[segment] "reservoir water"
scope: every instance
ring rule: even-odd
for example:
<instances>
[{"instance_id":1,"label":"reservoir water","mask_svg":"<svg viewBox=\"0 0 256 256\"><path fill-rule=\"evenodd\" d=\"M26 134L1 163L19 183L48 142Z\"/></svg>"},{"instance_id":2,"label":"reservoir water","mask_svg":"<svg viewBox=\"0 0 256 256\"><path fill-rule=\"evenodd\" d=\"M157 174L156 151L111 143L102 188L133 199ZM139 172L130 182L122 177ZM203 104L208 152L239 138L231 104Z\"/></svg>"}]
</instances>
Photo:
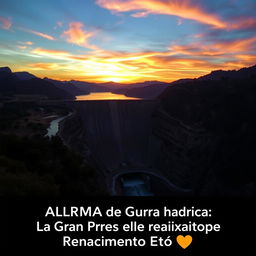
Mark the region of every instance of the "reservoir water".
<instances>
[{"instance_id":1,"label":"reservoir water","mask_svg":"<svg viewBox=\"0 0 256 256\"><path fill-rule=\"evenodd\" d=\"M141 100L141 98L129 97L125 95L121 94L117 94L110 92L95 92L86 95L82 95L76 96L76 101L85 101L102 100Z\"/></svg>"}]
</instances>

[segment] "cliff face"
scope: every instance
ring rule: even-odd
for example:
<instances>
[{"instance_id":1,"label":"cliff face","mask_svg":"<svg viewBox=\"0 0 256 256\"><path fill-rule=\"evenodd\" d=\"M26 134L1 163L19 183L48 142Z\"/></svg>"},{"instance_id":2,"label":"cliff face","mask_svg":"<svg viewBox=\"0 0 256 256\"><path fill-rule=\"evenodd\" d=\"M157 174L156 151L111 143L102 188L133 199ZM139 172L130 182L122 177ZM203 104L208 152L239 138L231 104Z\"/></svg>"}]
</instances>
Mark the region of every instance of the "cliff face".
<instances>
[{"instance_id":1,"label":"cliff face","mask_svg":"<svg viewBox=\"0 0 256 256\"><path fill-rule=\"evenodd\" d=\"M207 169L209 169L214 154L216 149L216 145L218 142L218 137L214 137L211 133L197 126L189 125L185 124L181 121L176 119L169 115L164 108L160 108L154 115L154 132L155 136L162 141L161 154L163 158L162 166L161 167L162 171L167 178L179 187L195 190L198 183L201 177Z\"/></svg>"},{"instance_id":2,"label":"cliff face","mask_svg":"<svg viewBox=\"0 0 256 256\"><path fill-rule=\"evenodd\" d=\"M206 80L198 79L187 83L174 85L164 91L160 98L161 102L161 106L154 114L154 133L162 142L162 152L164 160L164 165L163 170L166 176L175 183L181 186L193 189L194 193L204 195L230 195L235 194L242 195L255 193L256 174L256 151L255 147L256 137L256 78L255 74L249 72L248 76L241 79L222 78L222 80Z\"/></svg>"}]
</instances>

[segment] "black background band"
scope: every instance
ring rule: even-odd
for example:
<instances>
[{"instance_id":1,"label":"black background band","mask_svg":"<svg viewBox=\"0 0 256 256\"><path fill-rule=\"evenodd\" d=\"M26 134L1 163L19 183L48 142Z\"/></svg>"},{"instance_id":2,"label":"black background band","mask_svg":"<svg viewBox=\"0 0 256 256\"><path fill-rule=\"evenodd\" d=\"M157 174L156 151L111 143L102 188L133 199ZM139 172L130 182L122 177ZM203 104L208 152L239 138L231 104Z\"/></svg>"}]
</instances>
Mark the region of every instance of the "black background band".
<instances>
[{"instance_id":1,"label":"black background band","mask_svg":"<svg viewBox=\"0 0 256 256\"><path fill-rule=\"evenodd\" d=\"M73 200L67 199L49 200L51 199L1 199L1 240L0 247L10 250L28 251L39 252L43 250L69 251L71 252L80 251L84 252L104 250L105 252L124 251L131 251L138 252L146 250L160 252L168 252L172 255L214 255L226 253L225 255L251 255L255 252L254 243L255 238L254 231L256 226L255 219L254 200L241 198L225 198L219 199L215 198L187 199L167 197L109 197L105 198L93 197ZM59 220L68 223L79 223L86 224L88 220L94 221L98 223L117 223L121 225L135 221L146 224L153 223L166 223L169 221L175 221L175 223L187 223L191 221L198 223L219 223L221 226L221 232L212 232L207 235L202 232L146 232L128 233L121 230L117 232L85 232L81 233L77 232L36 232L36 222L52 224ZM112 206L124 211L126 207L131 206L140 209L161 209L165 206L171 209L179 209L185 206L188 208L212 209L212 216L207 218L197 217L181 217L177 218L149 217L128 217L124 215L112 218L106 217L74 217L64 218L50 217L44 218L48 206L63 208L64 206L68 209L72 206L94 207L99 206L103 212ZM145 239L148 243L150 236L154 235L165 238L169 235L172 241L172 247L149 247L149 243L144 247L110 247L63 247L61 238L65 235L69 236L72 238L100 238L103 236L107 238L131 238L134 236ZM187 249L183 249L177 244L176 239L177 235L192 235L193 241Z\"/></svg>"}]
</instances>

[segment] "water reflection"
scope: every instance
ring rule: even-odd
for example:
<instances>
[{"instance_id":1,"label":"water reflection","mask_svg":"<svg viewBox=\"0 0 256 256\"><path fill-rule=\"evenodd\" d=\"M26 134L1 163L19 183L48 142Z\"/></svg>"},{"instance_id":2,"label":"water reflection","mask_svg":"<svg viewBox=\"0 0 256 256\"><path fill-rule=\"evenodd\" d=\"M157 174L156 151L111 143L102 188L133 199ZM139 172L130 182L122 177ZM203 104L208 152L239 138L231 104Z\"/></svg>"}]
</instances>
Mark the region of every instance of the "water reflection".
<instances>
[{"instance_id":1,"label":"water reflection","mask_svg":"<svg viewBox=\"0 0 256 256\"><path fill-rule=\"evenodd\" d=\"M129 97L125 95L112 93L113 92L96 92L85 95L76 96L76 101L80 101L101 100L141 100L141 98Z\"/></svg>"}]
</instances>

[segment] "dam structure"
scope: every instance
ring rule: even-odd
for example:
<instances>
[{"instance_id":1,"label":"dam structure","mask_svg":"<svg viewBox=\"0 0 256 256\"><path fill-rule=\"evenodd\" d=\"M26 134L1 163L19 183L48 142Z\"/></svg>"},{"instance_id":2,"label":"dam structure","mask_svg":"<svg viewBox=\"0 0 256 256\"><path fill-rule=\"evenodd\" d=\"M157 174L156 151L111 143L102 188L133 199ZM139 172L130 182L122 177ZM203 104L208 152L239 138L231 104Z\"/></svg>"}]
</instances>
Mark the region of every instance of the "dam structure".
<instances>
[{"instance_id":1,"label":"dam structure","mask_svg":"<svg viewBox=\"0 0 256 256\"><path fill-rule=\"evenodd\" d=\"M72 104L74 111L73 117L65 122L65 126L69 126L70 131L68 132L73 139L73 144L77 143L82 147L86 147L85 154L89 155L92 160L93 164L101 173L107 185L108 189L112 195L121 195L125 194L132 195L147 195L160 194L181 193L186 193L187 191L180 189L173 184L165 177L161 171L161 142L152 134L153 120L152 116L158 105L158 100L96 100L94 101L77 101ZM135 184L133 188L131 184Z\"/></svg>"}]
</instances>

